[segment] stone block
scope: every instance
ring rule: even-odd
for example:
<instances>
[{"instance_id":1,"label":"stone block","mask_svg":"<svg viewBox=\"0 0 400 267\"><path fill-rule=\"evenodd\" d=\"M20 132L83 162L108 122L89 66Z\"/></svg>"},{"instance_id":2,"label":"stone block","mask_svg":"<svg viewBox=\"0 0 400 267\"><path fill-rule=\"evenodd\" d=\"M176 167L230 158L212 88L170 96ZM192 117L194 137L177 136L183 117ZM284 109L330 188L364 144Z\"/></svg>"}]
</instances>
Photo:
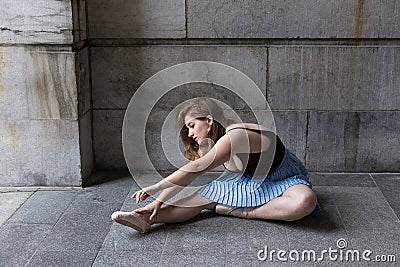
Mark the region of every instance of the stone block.
<instances>
[{"instance_id":1,"label":"stone block","mask_svg":"<svg viewBox=\"0 0 400 267\"><path fill-rule=\"evenodd\" d=\"M154 0L137 0L133 1L127 0L116 0L112 1L102 0L87 0L88 6L88 19L90 31L90 38L183 38L186 36L185 13L185 0L166 0L162 1Z\"/></svg>"},{"instance_id":2,"label":"stone block","mask_svg":"<svg viewBox=\"0 0 400 267\"><path fill-rule=\"evenodd\" d=\"M283 47L269 47L269 64L268 99L273 109L306 109L329 110L398 110L400 103L400 97L397 93L400 87L400 68L398 62L400 62L400 49L395 47Z\"/></svg>"},{"instance_id":3,"label":"stone block","mask_svg":"<svg viewBox=\"0 0 400 267\"><path fill-rule=\"evenodd\" d=\"M62 48L52 47L38 47L29 48L17 47L0 47L0 119L9 119L14 120L27 119L77 119L77 96L75 70L75 58L73 53Z\"/></svg>"},{"instance_id":4,"label":"stone block","mask_svg":"<svg viewBox=\"0 0 400 267\"><path fill-rule=\"evenodd\" d=\"M91 98L90 77L90 73L89 52L89 48L86 47L76 52L76 83L78 94L79 101L78 103L79 113L79 117L84 116L91 108Z\"/></svg>"},{"instance_id":5,"label":"stone block","mask_svg":"<svg viewBox=\"0 0 400 267\"><path fill-rule=\"evenodd\" d=\"M92 119L92 112L87 112L84 116L79 119L79 135L80 155L81 165L82 181L83 185L88 179L90 175L94 169L94 165L93 142Z\"/></svg>"},{"instance_id":6,"label":"stone block","mask_svg":"<svg viewBox=\"0 0 400 267\"><path fill-rule=\"evenodd\" d=\"M0 184L3 186L32 186L36 185L59 186L79 186L81 183L81 167L78 130L78 122L73 120L0 120L0 124L5 126L0 128L0 135L2 138L0 144L0 151L3 156L0 160Z\"/></svg>"},{"instance_id":7,"label":"stone block","mask_svg":"<svg viewBox=\"0 0 400 267\"><path fill-rule=\"evenodd\" d=\"M379 172L386 171L398 172L400 164L398 160L400 157L399 153L395 148L400 146L399 140L396 136L399 128L399 112L310 112L310 120L308 133L307 156L307 168L311 171L336 171L359 172Z\"/></svg>"},{"instance_id":8,"label":"stone block","mask_svg":"<svg viewBox=\"0 0 400 267\"><path fill-rule=\"evenodd\" d=\"M307 112L299 111L273 111L274 118L276 127L276 131L278 135L287 148L290 149L305 165L305 157L307 138Z\"/></svg>"},{"instance_id":9,"label":"stone block","mask_svg":"<svg viewBox=\"0 0 400 267\"><path fill-rule=\"evenodd\" d=\"M87 37L87 29L86 4L86 0L72 0L72 4L73 24L74 24L73 31L74 42L84 41Z\"/></svg>"},{"instance_id":10,"label":"stone block","mask_svg":"<svg viewBox=\"0 0 400 267\"><path fill-rule=\"evenodd\" d=\"M124 110L93 110L93 141L95 160L95 169L126 168L126 165L122 148L122 125L125 112Z\"/></svg>"},{"instance_id":11,"label":"stone block","mask_svg":"<svg viewBox=\"0 0 400 267\"><path fill-rule=\"evenodd\" d=\"M359 139L358 134L360 129L355 127L360 124L357 123L358 113L334 112L310 112L310 123L309 121L306 167L311 171L356 171L355 161Z\"/></svg>"},{"instance_id":12,"label":"stone block","mask_svg":"<svg viewBox=\"0 0 400 267\"><path fill-rule=\"evenodd\" d=\"M400 19L396 5L393 1L383 1L378 4L374 0L356 1L331 1L305 0L275 1L271 0L251 1L242 0L238 1L216 0L201 1L189 0L187 4L187 32L189 38L399 38L400 30L395 27L387 27L387 25L399 25Z\"/></svg>"},{"instance_id":13,"label":"stone block","mask_svg":"<svg viewBox=\"0 0 400 267\"><path fill-rule=\"evenodd\" d=\"M44 0L36 1L22 0L17 3L11 0L3 0L0 4L0 44L25 44L29 43L36 44L71 44L73 40L73 36L72 32L73 28L72 9L70 1Z\"/></svg>"},{"instance_id":14,"label":"stone block","mask_svg":"<svg viewBox=\"0 0 400 267\"><path fill-rule=\"evenodd\" d=\"M209 47L199 46L145 46L143 47L99 47L91 48L92 69L93 107L104 109L126 108L131 98L139 86L153 75L162 70L176 64L193 61L210 61L222 63L230 66L244 73L257 84L262 93L265 95L266 81L266 69L267 53L265 48L261 47L243 47L213 46ZM265 104L254 93L248 92L247 97L258 104L256 108L265 109ZM192 92L179 93L179 98L172 92L171 98L176 104L176 100L186 95L190 96ZM228 94L221 90L216 96L224 97ZM172 103L164 103L170 107L173 107ZM238 107L242 108L240 103L237 103ZM201 94L197 92L192 93L196 95Z\"/></svg>"},{"instance_id":15,"label":"stone block","mask_svg":"<svg viewBox=\"0 0 400 267\"><path fill-rule=\"evenodd\" d=\"M364 112L360 114L360 127L359 144L356 162L356 169L361 171L376 172L400 172L400 149L399 151L400 143L399 133L400 131L400 112Z\"/></svg>"}]
</instances>

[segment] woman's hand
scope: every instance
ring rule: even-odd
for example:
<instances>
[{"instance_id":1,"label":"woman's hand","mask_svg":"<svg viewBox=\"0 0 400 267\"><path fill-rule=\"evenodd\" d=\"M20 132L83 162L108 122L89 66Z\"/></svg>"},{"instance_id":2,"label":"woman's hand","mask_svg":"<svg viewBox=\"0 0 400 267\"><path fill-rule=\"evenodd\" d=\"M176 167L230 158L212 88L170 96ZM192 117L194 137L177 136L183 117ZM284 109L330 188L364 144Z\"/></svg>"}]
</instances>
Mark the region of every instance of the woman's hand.
<instances>
[{"instance_id":1,"label":"woman's hand","mask_svg":"<svg viewBox=\"0 0 400 267\"><path fill-rule=\"evenodd\" d=\"M156 200L151 203L145 206L146 207L139 208L135 210L134 211L134 212L141 213L151 213L150 218L149 216L150 221L152 221L156 215L156 214L161 206L162 204L162 202Z\"/></svg>"},{"instance_id":2,"label":"woman's hand","mask_svg":"<svg viewBox=\"0 0 400 267\"><path fill-rule=\"evenodd\" d=\"M131 197L132 198L136 198L136 203L138 203L146 199L150 196L156 194L159 190L157 186L156 185L152 185L144 188L140 190L135 192Z\"/></svg>"}]
</instances>

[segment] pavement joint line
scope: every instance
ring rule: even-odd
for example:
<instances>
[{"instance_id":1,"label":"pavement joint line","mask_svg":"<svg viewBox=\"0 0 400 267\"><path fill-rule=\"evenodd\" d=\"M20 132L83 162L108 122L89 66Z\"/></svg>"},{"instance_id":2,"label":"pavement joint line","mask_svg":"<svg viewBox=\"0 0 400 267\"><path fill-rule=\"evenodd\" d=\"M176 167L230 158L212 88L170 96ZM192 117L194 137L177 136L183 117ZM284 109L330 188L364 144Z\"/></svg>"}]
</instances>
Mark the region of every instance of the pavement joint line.
<instances>
[{"instance_id":1,"label":"pavement joint line","mask_svg":"<svg viewBox=\"0 0 400 267\"><path fill-rule=\"evenodd\" d=\"M376 182L371 172L370 175L370 176L373 181L383 196L385 200L387 205L388 205L390 209L397 219L399 222L400 220L400 218L399 217L394 210L387 198L381 189Z\"/></svg>"},{"instance_id":2,"label":"pavement joint line","mask_svg":"<svg viewBox=\"0 0 400 267\"><path fill-rule=\"evenodd\" d=\"M85 189L78 187L49 187L45 186L33 187L18 187L12 186L14 187L0 187L0 193L20 192L28 192L47 191L82 191Z\"/></svg>"},{"instance_id":3,"label":"pavement joint line","mask_svg":"<svg viewBox=\"0 0 400 267\"><path fill-rule=\"evenodd\" d=\"M0 224L0 228L7 224L8 222L15 214L29 199L36 191L29 191L25 193L30 193L22 203L15 209L14 210L10 215L4 222L5 223ZM15 193L13 192L0 192L3 193ZM16 191L19 192L21 191Z\"/></svg>"},{"instance_id":4,"label":"pavement joint line","mask_svg":"<svg viewBox=\"0 0 400 267\"><path fill-rule=\"evenodd\" d=\"M30 263L39 250L39 247L42 242L45 241L48 236L52 233L54 228L61 219L63 216L66 210L76 201L77 197L77 195L75 195L74 198L65 209L58 219L54 224L50 224L48 225L52 225L51 229L44 237L36 248L34 252L31 256L27 262L27 266ZM31 197L33 195L32 193Z\"/></svg>"},{"instance_id":5,"label":"pavement joint line","mask_svg":"<svg viewBox=\"0 0 400 267\"><path fill-rule=\"evenodd\" d=\"M104 237L103 241L94 258L91 264L92 267L93 265L99 256L101 252L108 251L103 248L105 240L106 240L108 236L111 232L111 229L115 222L112 222L110 225L110 226L107 233ZM130 193L130 191L129 189L122 201L119 209L120 211L125 202L127 198ZM76 198L77 197L75 197L74 202ZM119 201L118 203L120 203Z\"/></svg>"},{"instance_id":6,"label":"pavement joint line","mask_svg":"<svg viewBox=\"0 0 400 267\"><path fill-rule=\"evenodd\" d=\"M337 205L334 199L333 203L334 201L334 206L338 214L341 224L342 227L345 233L346 237L345 237L346 239L349 243L351 248L353 247L352 243L350 239L350 235L349 234L346 226L343 219L342 214L341 214ZM342 238L344 238L343 236Z\"/></svg>"}]
</instances>

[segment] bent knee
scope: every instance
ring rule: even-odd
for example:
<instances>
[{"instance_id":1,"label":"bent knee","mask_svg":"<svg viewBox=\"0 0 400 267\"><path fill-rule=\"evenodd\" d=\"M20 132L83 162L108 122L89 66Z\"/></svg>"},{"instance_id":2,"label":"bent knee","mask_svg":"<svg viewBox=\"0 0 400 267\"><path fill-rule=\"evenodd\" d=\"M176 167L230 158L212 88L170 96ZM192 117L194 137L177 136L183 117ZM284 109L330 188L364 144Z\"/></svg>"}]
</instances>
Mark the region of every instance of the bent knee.
<instances>
[{"instance_id":1,"label":"bent knee","mask_svg":"<svg viewBox=\"0 0 400 267\"><path fill-rule=\"evenodd\" d=\"M311 190L309 191L304 193L298 196L295 207L294 206L295 212L296 213L305 216L311 213L314 209L317 203L317 198L316 194L312 191Z\"/></svg>"}]
</instances>

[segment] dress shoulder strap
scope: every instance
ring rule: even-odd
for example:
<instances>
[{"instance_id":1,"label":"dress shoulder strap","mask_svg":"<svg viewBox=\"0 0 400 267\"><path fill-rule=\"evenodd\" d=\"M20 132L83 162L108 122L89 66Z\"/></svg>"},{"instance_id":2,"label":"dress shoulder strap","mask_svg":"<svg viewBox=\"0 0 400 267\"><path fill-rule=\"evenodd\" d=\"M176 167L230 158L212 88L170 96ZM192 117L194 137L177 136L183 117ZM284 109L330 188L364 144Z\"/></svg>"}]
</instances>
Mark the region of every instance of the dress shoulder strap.
<instances>
[{"instance_id":1,"label":"dress shoulder strap","mask_svg":"<svg viewBox=\"0 0 400 267\"><path fill-rule=\"evenodd\" d=\"M242 127L235 127L230 129L226 132L228 132L235 129L243 129L254 132L264 135L270 134L274 134L273 132L266 130L258 129L254 129Z\"/></svg>"}]
</instances>

